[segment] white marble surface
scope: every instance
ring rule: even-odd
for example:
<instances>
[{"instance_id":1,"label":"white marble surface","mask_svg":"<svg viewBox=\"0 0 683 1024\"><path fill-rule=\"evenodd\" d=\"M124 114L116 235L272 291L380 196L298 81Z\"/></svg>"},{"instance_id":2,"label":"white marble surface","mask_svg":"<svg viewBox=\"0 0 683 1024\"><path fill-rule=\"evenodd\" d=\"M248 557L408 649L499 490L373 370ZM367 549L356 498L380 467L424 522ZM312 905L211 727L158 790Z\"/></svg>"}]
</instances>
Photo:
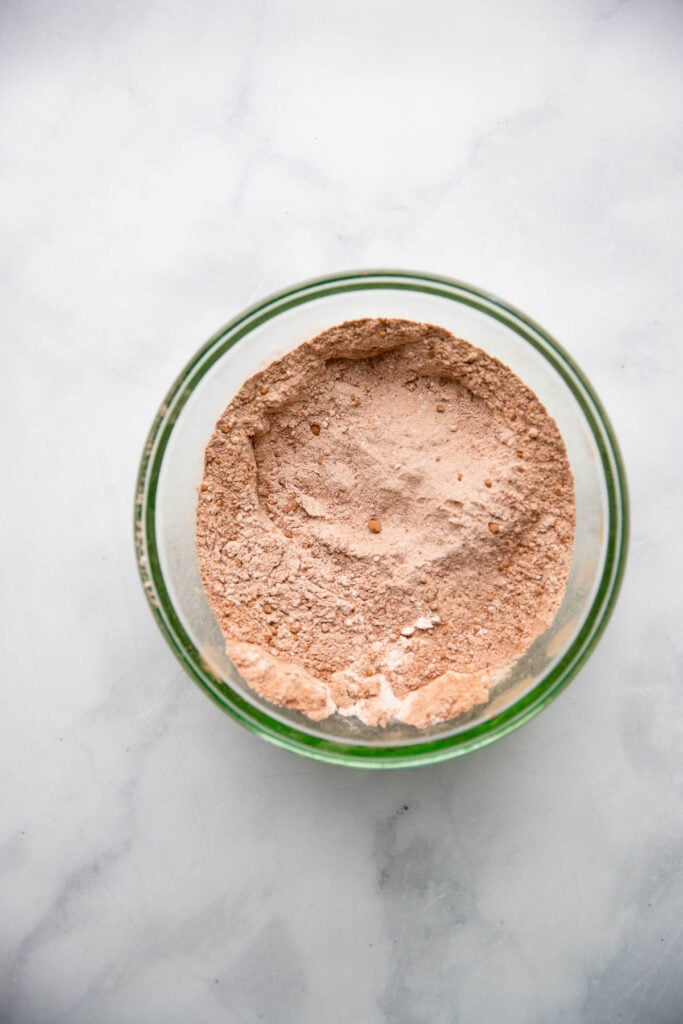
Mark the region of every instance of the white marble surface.
<instances>
[{"instance_id":1,"label":"white marble surface","mask_svg":"<svg viewBox=\"0 0 683 1024\"><path fill-rule=\"evenodd\" d=\"M3 610L0 1018L3 1024L348 1024L606 1024L679 1024L683 1019L681 596L681 239L683 235L683 4L674 0L395 2L26 2L5 0L0 9ZM328 767L273 749L223 716L185 677L156 629L137 583L130 516L138 457L156 405L178 369L215 327L264 294L304 278L341 269L389 265L457 276L498 293L540 321L572 351L607 404L624 451L632 492L633 530L629 569L616 614L597 652L575 683L534 722L484 752L431 769L375 775Z\"/></svg>"}]
</instances>

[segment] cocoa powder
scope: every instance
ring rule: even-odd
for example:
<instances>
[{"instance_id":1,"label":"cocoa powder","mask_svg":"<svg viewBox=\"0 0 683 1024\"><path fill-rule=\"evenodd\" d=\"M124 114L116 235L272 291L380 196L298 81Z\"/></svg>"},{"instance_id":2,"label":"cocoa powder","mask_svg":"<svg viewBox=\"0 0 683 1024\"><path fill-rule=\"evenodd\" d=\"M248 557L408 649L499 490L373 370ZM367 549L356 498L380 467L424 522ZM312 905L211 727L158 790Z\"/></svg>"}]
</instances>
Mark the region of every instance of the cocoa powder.
<instances>
[{"instance_id":1,"label":"cocoa powder","mask_svg":"<svg viewBox=\"0 0 683 1024\"><path fill-rule=\"evenodd\" d=\"M197 554L207 598L224 634L229 655L248 684L271 703L297 710L316 720L338 713L380 727L394 719L422 728L484 706L493 683L552 621L561 603L571 563L575 507L572 473L559 430L536 396L504 364L440 327L400 320L367 319L336 325L248 379L223 413L207 447L197 514Z\"/></svg>"}]
</instances>

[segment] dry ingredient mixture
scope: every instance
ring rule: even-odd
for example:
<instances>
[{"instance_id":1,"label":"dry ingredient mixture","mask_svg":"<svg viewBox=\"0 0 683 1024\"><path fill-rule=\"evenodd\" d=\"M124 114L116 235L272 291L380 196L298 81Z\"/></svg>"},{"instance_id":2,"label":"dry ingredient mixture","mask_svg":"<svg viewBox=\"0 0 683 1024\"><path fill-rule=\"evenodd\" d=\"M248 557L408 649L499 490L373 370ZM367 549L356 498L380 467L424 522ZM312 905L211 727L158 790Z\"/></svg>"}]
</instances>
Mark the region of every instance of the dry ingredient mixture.
<instances>
[{"instance_id":1,"label":"dry ingredient mixture","mask_svg":"<svg viewBox=\"0 0 683 1024\"><path fill-rule=\"evenodd\" d=\"M572 473L558 428L534 394L501 362L437 326L394 319L364 319L335 326L276 361L246 382L224 412L207 447L197 515L197 548L201 575L210 605L225 636L227 653L249 685L270 702L300 711L316 721L336 713L379 727L396 720L422 728L484 706L495 681L551 623L561 603L571 563L575 506Z\"/></svg>"}]
</instances>

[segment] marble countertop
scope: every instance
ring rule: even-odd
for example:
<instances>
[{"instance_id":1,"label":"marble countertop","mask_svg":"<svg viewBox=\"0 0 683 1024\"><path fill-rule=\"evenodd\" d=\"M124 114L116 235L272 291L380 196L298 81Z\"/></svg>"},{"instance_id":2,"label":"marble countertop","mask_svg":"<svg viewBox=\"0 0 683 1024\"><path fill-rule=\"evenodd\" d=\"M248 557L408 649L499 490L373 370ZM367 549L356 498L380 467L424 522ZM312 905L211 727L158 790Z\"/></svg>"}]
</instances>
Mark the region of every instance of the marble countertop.
<instances>
[{"instance_id":1,"label":"marble countertop","mask_svg":"<svg viewBox=\"0 0 683 1024\"><path fill-rule=\"evenodd\" d=\"M2 818L0 826L0 1020L5 1024L490 1024L678 1024L683 1020L681 450L683 167L683 6L675 0L607 0L428 3L199 2L8 3L0 10L2 403L3 549ZM617 610L597 651L571 687L533 722L490 748L436 768L366 774L310 762L269 746L222 715L182 673L149 614L135 571L131 532L134 479L145 434L166 387L204 339L242 308L280 287L327 272L380 265L452 275L499 294L540 322L569 349L602 396L623 448L631 489L633 525L629 567Z\"/></svg>"}]
</instances>

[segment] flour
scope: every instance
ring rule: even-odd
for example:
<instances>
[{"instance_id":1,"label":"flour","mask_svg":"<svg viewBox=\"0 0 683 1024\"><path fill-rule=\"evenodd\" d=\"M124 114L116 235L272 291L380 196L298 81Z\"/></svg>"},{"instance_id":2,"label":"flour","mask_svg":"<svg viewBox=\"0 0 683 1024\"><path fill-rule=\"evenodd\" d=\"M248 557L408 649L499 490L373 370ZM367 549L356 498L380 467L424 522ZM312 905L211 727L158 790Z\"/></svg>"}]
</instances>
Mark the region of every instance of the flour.
<instances>
[{"instance_id":1,"label":"flour","mask_svg":"<svg viewBox=\"0 0 683 1024\"><path fill-rule=\"evenodd\" d=\"M561 603L571 563L575 507L572 474L559 430L534 394L502 363L439 327L405 321L369 319L342 324L305 343L246 382L224 412L209 443L197 511L197 553L207 598L225 636L227 652L246 681L266 699L319 720L336 712L379 727L394 719L422 728L485 705L493 682L550 625Z\"/></svg>"}]
</instances>

